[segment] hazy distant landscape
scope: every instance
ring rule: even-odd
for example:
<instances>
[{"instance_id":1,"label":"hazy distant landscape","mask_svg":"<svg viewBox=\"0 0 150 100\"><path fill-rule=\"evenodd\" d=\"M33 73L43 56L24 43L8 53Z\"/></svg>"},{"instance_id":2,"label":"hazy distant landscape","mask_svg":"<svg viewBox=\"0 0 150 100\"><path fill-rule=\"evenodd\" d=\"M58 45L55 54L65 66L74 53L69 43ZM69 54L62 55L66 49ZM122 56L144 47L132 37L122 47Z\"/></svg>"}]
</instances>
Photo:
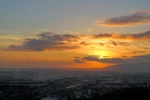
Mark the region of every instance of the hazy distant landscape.
<instances>
[{"instance_id":1,"label":"hazy distant landscape","mask_svg":"<svg viewBox=\"0 0 150 100\"><path fill-rule=\"evenodd\" d=\"M68 98L72 100L81 100L85 99L92 100L96 100L102 98L107 100L108 98L109 97L105 95L110 95L114 93L119 90L119 91L123 90L128 91L125 89L133 89L132 91L138 90L138 88L140 92L142 88L143 91L149 91L150 85L150 74L148 73L124 73L110 72L94 70L87 70L57 69L1 69L0 74L0 96L1 100L57 100L59 99L64 100L68 100ZM119 96L123 98L125 94L123 94ZM137 97L135 96L129 93L131 95L134 97ZM145 95L148 96L149 94Z\"/></svg>"}]
</instances>

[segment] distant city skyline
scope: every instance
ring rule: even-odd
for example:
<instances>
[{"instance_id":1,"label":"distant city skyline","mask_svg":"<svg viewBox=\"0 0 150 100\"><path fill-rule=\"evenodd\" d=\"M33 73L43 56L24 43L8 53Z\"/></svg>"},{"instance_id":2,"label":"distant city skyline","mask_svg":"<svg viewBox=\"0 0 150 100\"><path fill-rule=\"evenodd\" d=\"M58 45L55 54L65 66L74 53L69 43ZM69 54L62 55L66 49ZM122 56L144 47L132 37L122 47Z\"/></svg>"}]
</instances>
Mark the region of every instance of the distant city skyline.
<instances>
[{"instance_id":1,"label":"distant city skyline","mask_svg":"<svg viewBox=\"0 0 150 100\"><path fill-rule=\"evenodd\" d=\"M16 0L10 1L6 0L2 0L0 4L0 14L1 12L0 21L0 68L102 68L110 66L115 66L119 64L132 64L140 63L144 65L150 63L150 0L141 0L136 1L126 0L63 0L34 0L30 1L28 0L24 1Z\"/></svg>"}]
</instances>

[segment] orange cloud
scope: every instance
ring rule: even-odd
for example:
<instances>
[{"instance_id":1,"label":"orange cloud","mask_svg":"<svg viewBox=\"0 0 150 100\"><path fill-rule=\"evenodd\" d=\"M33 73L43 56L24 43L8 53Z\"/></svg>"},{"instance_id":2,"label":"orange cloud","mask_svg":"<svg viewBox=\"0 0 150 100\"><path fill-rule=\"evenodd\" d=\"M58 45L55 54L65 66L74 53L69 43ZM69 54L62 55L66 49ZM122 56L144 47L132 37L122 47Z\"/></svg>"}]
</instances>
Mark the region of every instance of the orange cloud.
<instances>
[{"instance_id":1,"label":"orange cloud","mask_svg":"<svg viewBox=\"0 0 150 100\"><path fill-rule=\"evenodd\" d=\"M43 33L39 34L36 38L34 37L33 37L29 39L28 38L24 39L21 45L14 44L9 47L9 51L5 51L1 52L1 59L0 64L5 67L6 66L11 64L7 62L12 62L13 67L18 66L24 65L35 66L39 66L39 67L43 65L46 67L51 67L55 66L59 67L60 65L64 67L70 67L68 66L77 67L88 67L89 68L93 66L98 67L98 66L103 67L105 67L111 65L122 64L132 62L146 62L150 61L150 42L149 44L150 38L150 31L145 32L136 34L111 34L107 33L103 34L79 35L63 34ZM140 55L147 55L145 56L138 56ZM29 51L27 52L21 52L23 51ZM41 52L41 51L45 51L46 52ZM13 53L10 51L14 51ZM34 52L29 52L32 51ZM93 56L88 56L91 55Z\"/></svg>"},{"instance_id":2,"label":"orange cloud","mask_svg":"<svg viewBox=\"0 0 150 100\"><path fill-rule=\"evenodd\" d=\"M90 62L88 61L92 62L90 61L94 62L105 63L109 63L119 64L128 63L137 63L150 62L150 54L146 55L136 56L132 56L131 58L108 58L110 57L102 58L98 57L100 56L95 55L91 56L79 57L75 57L75 58L74 62L77 63L83 63L87 61Z\"/></svg>"},{"instance_id":3,"label":"orange cloud","mask_svg":"<svg viewBox=\"0 0 150 100\"><path fill-rule=\"evenodd\" d=\"M132 39L145 40L150 40L150 31L147 31L143 33L133 34L120 34L122 33L118 34L108 34L110 33L100 34L102 33L98 34L92 35L92 38L98 39L99 38L107 38L120 39Z\"/></svg>"},{"instance_id":4,"label":"orange cloud","mask_svg":"<svg viewBox=\"0 0 150 100\"><path fill-rule=\"evenodd\" d=\"M144 51L146 50L143 48L147 47L148 48L146 51L150 50L149 49L149 46L148 41L150 41L150 31L147 31L147 32L136 34L108 34L110 33L103 34L85 35L79 36L81 35L62 34L44 33L39 34L37 38L24 39L24 40L21 45L16 45L14 44L8 47L10 48L6 49L5 50L5 51L9 50L10 51L50 51L64 51L69 52L82 54L89 55L96 55L94 54L105 56L111 55L113 57L119 57L118 52L121 54L122 52L127 53L129 49L133 50L132 49L134 50L129 52L137 51L136 49L140 49L138 51ZM124 49L121 51L117 50L117 48L119 49L123 47ZM81 62L77 59L76 60L77 62ZM106 53L101 53L102 51Z\"/></svg>"},{"instance_id":5,"label":"orange cloud","mask_svg":"<svg viewBox=\"0 0 150 100\"><path fill-rule=\"evenodd\" d=\"M150 22L150 10L141 10L137 11L131 14L123 16L116 17L107 19L106 20L98 21L98 26L133 26L138 25L149 24Z\"/></svg>"}]
</instances>

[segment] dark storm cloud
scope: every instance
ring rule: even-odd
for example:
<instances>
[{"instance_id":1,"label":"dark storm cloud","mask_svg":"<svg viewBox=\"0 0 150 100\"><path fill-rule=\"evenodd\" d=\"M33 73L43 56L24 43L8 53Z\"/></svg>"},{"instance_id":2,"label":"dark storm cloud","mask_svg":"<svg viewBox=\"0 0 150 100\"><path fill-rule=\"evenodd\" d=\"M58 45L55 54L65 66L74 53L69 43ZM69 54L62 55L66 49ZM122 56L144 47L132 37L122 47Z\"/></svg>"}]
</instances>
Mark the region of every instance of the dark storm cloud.
<instances>
[{"instance_id":1,"label":"dark storm cloud","mask_svg":"<svg viewBox=\"0 0 150 100\"><path fill-rule=\"evenodd\" d=\"M139 10L141 11L137 11L129 15L121 16L108 19L104 20L97 25L101 26L124 26L139 25L149 23L150 23L150 10Z\"/></svg>"},{"instance_id":2,"label":"dark storm cloud","mask_svg":"<svg viewBox=\"0 0 150 100\"><path fill-rule=\"evenodd\" d=\"M42 33L38 35L38 38L26 39L24 41L21 46L11 45L10 48L12 50L22 50L29 51L27 50L32 51L42 51L47 49L48 50L60 50L71 49L75 49L80 48L76 45L70 43L77 41L80 38L74 35L66 34L61 35L57 34L54 34L49 32L47 33Z\"/></svg>"}]
</instances>

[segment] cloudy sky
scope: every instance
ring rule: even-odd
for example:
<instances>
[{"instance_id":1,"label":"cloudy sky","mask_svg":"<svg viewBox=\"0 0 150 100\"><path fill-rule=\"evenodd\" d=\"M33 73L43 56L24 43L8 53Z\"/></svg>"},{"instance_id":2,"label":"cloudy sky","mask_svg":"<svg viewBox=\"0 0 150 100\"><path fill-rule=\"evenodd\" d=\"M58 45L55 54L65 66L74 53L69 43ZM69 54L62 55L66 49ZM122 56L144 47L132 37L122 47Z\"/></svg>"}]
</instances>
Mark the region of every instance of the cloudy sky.
<instances>
[{"instance_id":1,"label":"cloudy sky","mask_svg":"<svg viewBox=\"0 0 150 100\"><path fill-rule=\"evenodd\" d=\"M0 7L0 67L3 68L43 68L103 68L109 66L119 65L124 64L146 63L146 64L150 62L150 0L83 0L10 0L1 0Z\"/></svg>"}]
</instances>

